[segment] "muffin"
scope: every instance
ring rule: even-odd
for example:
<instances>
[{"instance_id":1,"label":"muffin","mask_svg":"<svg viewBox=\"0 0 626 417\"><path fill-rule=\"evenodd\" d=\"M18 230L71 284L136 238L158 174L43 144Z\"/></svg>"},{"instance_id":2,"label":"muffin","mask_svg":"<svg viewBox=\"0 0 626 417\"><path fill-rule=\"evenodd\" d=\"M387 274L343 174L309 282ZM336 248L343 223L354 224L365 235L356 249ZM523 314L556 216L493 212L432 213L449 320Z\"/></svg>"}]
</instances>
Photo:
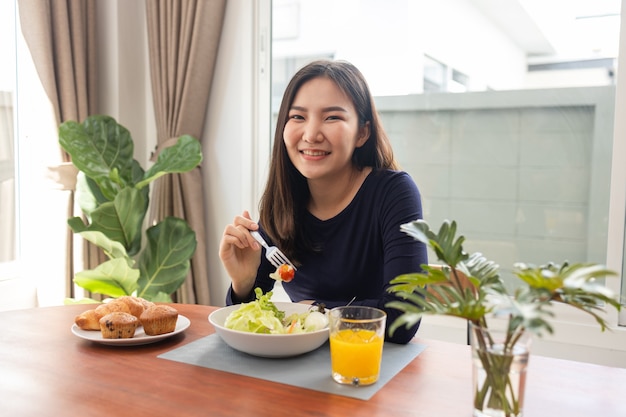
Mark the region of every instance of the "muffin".
<instances>
[{"instance_id":1,"label":"muffin","mask_svg":"<svg viewBox=\"0 0 626 417\"><path fill-rule=\"evenodd\" d=\"M146 335L154 336L173 332L175 329L178 316L178 311L174 308L168 305L158 304L160 305L154 305L149 307L141 314L140 321Z\"/></svg>"},{"instance_id":2,"label":"muffin","mask_svg":"<svg viewBox=\"0 0 626 417\"><path fill-rule=\"evenodd\" d=\"M132 338L139 324L139 320L136 317L129 313L117 311L109 313L102 317L99 321L101 333L104 339L117 339Z\"/></svg>"}]
</instances>

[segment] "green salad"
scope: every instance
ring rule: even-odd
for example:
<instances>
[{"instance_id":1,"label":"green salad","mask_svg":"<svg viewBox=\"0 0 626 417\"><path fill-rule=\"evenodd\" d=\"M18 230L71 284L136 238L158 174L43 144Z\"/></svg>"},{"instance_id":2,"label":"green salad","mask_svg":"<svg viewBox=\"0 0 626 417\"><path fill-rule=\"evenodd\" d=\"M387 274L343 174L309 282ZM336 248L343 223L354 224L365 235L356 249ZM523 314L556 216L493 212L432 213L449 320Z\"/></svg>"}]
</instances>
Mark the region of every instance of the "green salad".
<instances>
[{"instance_id":1,"label":"green salad","mask_svg":"<svg viewBox=\"0 0 626 417\"><path fill-rule=\"evenodd\" d=\"M303 313L295 313L286 317L286 313L279 310L271 300L272 292L263 294L261 288L255 288L256 300L248 303L244 303L236 310L231 313L225 320L224 327L235 330L247 332L269 334L291 334L312 332L325 328L328 324L328 320L321 306L312 306L312 309Z\"/></svg>"}]
</instances>

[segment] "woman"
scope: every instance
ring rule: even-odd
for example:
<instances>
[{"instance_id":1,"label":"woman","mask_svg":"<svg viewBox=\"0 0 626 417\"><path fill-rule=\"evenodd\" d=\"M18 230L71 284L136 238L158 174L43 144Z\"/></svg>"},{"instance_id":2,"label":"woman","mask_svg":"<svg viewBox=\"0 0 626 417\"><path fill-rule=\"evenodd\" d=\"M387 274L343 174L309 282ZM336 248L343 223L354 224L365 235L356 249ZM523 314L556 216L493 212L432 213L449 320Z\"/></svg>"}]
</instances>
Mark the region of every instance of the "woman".
<instances>
[{"instance_id":1,"label":"woman","mask_svg":"<svg viewBox=\"0 0 626 417\"><path fill-rule=\"evenodd\" d=\"M353 304L377 307L388 312L387 327L401 313L385 306L396 297L387 292L390 281L398 275L422 271L420 265L427 263L426 247L400 230L400 225L423 217L418 189L408 174L398 170L389 141L383 129L367 84L359 70L349 63L338 61L317 61L307 65L297 72L287 87L279 111L268 179L260 205L260 219L257 225L246 211L225 228L220 247L220 257L232 281L226 301L231 304L255 300L254 288L260 287L265 293L273 288L274 282L269 276L275 269L262 254L262 249L249 232L258 229L267 240L281 249L298 268L293 280L282 285L293 302L323 303L328 308L346 304L354 298ZM406 344L416 333L419 324L411 328L399 327L388 341Z\"/></svg>"}]
</instances>

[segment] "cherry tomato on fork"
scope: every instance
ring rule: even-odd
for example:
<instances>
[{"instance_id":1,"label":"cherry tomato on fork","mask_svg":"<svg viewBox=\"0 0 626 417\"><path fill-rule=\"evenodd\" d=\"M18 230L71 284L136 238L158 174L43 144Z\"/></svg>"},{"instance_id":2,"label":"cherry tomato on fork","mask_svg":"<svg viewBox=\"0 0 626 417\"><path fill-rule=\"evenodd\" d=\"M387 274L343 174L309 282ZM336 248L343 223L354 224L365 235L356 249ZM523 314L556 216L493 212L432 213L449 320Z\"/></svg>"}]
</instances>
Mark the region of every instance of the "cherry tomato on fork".
<instances>
[{"instance_id":1,"label":"cherry tomato on fork","mask_svg":"<svg viewBox=\"0 0 626 417\"><path fill-rule=\"evenodd\" d=\"M280 265L276 272L282 281L286 282L290 282L294 278L295 274L295 272L294 268L289 265L285 264L281 264L283 265Z\"/></svg>"}]
</instances>

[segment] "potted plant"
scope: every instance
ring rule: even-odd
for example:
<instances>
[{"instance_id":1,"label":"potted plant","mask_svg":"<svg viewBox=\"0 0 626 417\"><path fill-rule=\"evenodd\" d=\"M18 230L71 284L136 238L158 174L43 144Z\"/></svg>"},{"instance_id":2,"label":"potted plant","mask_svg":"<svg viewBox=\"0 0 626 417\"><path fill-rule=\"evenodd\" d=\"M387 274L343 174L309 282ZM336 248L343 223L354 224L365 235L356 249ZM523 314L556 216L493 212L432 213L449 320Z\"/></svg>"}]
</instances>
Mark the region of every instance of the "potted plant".
<instances>
[{"instance_id":1,"label":"potted plant","mask_svg":"<svg viewBox=\"0 0 626 417\"><path fill-rule=\"evenodd\" d=\"M170 295L180 287L186 278L196 246L195 233L182 218L168 217L146 229L143 239L144 221L149 205L150 182L168 173L184 173L196 167L202 160L201 145L196 139L188 135L181 136L175 146L164 149L160 154L156 163L145 171L133 157L134 145L129 131L110 116L97 115L88 117L82 124L72 121L64 122L59 129L59 141L62 148L71 155L72 162L79 171L76 196L87 223L80 217L69 218L68 223L73 232L102 249L109 259L93 269L78 272L74 279L77 285L92 292L115 298L124 295L136 295L152 301L171 301Z\"/></svg>"},{"instance_id":2,"label":"potted plant","mask_svg":"<svg viewBox=\"0 0 626 417\"><path fill-rule=\"evenodd\" d=\"M566 263L535 266L520 263L514 264L514 275L522 281L512 294L508 292L498 272L499 266L479 253L469 254L463 251L464 236L456 236L457 228L456 222L445 221L436 234L425 221L419 220L400 226L403 231L431 248L442 265L422 265L424 272L402 275L394 279L390 290L404 299L387 304L403 312L390 327L391 332L403 325L413 326L425 315L446 315L469 320L473 360L474 416L488 416L509 417L522 415L526 363L528 359L530 336L554 332L549 320L553 315L551 307L554 302L560 302L591 315L604 331L608 326L602 314L608 305L620 310L620 305L614 294L597 279L616 274L600 265L578 263L570 265Z\"/></svg>"}]
</instances>

